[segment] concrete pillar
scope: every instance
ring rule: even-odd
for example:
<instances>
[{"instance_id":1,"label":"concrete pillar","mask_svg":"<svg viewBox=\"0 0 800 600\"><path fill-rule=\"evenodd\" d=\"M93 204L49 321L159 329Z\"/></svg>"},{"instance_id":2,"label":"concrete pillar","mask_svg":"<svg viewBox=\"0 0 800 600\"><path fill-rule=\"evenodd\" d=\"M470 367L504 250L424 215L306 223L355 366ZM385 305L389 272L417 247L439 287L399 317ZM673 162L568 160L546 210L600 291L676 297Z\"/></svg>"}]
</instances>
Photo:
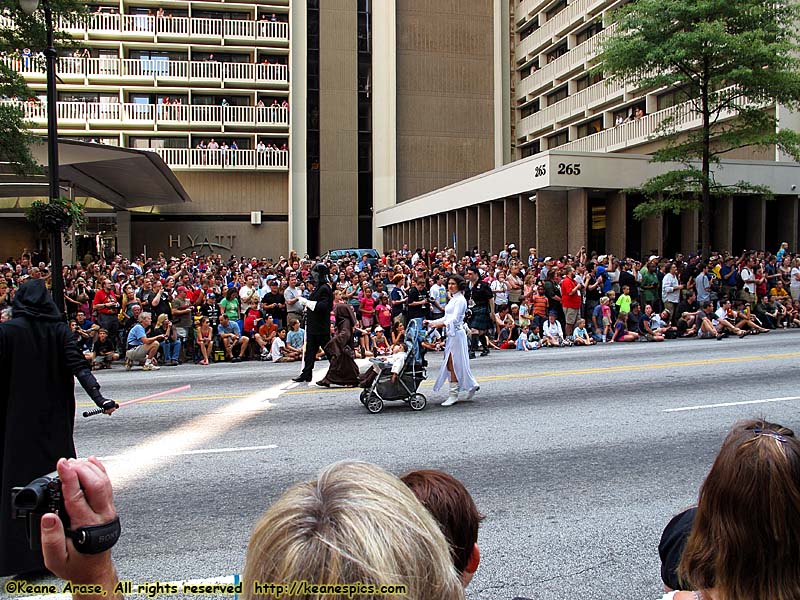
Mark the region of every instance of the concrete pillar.
<instances>
[{"instance_id":1,"label":"concrete pillar","mask_svg":"<svg viewBox=\"0 0 800 600\"><path fill-rule=\"evenodd\" d=\"M467 221L466 242L466 246L468 250L472 251L473 247L479 246L478 237L478 216L479 210L478 206L472 206L467 208Z\"/></svg>"},{"instance_id":2,"label":"concrete pillar","mask_svg":"<svg viewBox=\"0 0 800 600\"><path fill-rule=\"evenodd\" d=\"M696 252L700 249L699 211L694 210L684 211L681 216L682 230L682 235L684 250L689 253Z\"/></svg>"},{"instance_id":3,"label":"concrete pillar","mask_svg":"<svg viewBox=\"0 0 800 600\"><path fill-rule=\"evenodd\" d=\"M504 217L505 221L504 232L504 243L519 245L520 235L519 208L520 199L518 195L504 200Z\"/></svg>"},{"instance_id":4,"label":"concrete pillar","mask_svg":"<svg viewBox=\"0 0 800 600\"><path fill-rule=\"evenodd\" d=\"M536 210L536 228L537 250L539 256L560 256L566 253L568 236L567 227L567 192L553 191L543 191L537 191Z\"/></svg>"},{"instance_id":5,"label":"concrete pillar","mask_svg":"<svg viewBox=\"0 0 800 600\"><path fill-rule=\"evenodd\" d=\"M588 194L586 190L581 188L567 191L567 224L568 238L567 249L568 253L578 254L580 246L588 246Z\"/></svg>"},{"instance_id":6,"label":"concrete pillar","mask_svg":"<svg viewBox=\"0 0 800 600\"><path fill-rule=\"evenodd\" d=\"M133 256L131 244L131 215L129 211L121 210L116 211L117 237L117 252L125 257L129 257Z\"/></svg>"},{"instance_id":7,"label":"concrete pillar","mask_svg":"<svg viewBox=\"0 0 800 600\"><path fill-rule=\"evenodd\" d=\"M788 241L789 249L796 252L798 248L799 237L798 208L800 202L796 196L778 196L775 201L778 203L778 234L780 238L779 243ZM776 250L768 249L774 252Z\"/></svg>"},{"instance_id":8,"label":"concrete pillar","mask_svg":"<svg viewBox=\"0 0 800 600\"><path fill-rule=\"evenodd\" d=\"M456 212L456 251L460 256L464 251L468 249L467 244L467 222L466 224L467 216L467 209L458 209Z\"/></svg>"},{"instance_id":9,"label":"concrete pillar","mask_svg":"<svg viewBox=\"0 0 800 600\"><path fill-rule=\"evenodd\" d=\"M422 237L422 219L414 219L413 241L413 249L419 248L423 245L421 241Z\"/></svg>"},{"instance_id":10,"label":"concrete pillar","mask_svg":"<svg viewBox=\"0 0 800 600\"><path fill-rule=\"evenodd\" d=\"M519 205L519 241L518 245L520 257L527 261L528 249L532 247L536 247L536 204L529 200L529 194L524 194L520 196Z\"/></svg>"},{"instance_id":11,"label":"concrete pillar","mask_svg":"<svg viewBox=\"0 0 800 600\"><path fill-rule=\"evenodd\" d=\"M440 213L437 217L438 222L437 248L442 249L449 246L447 228L447 213Z\"/></svg>"},{"instance_id":12,"label":"concrete pillar","mask_svg":"<svg viewBox=\"0 0 800 600\"><path fill-rule=\"evenodd\" d=\"M490 255L498 252L503 248L505 223L504 220L504 202L502 201L494 201L490 202L490 243L487 249Z\"/></svg>"},{"instance_id":13,"label":"concrete pillar","mask_svg":"<svg viewBox=\"0 0 800 600\"><path fill-rule=\"evenodd\" d=\"M733 214L733 197L725 197L711 200L716 206L712 209L713 243L714 250L723 251L732 252Z\"/></svg>"},{"instance_id":14,"label":"concrete pillar","mask_svg":"<svg viewBox=\"0 0 800 600\"><path fill-rule=\"evenodd\" d=\"M627 223L626 194L623 192L609 194L606 201L606 249L607 253L620 257L626 255L626 231Z\"/></svg>"},{"instance_id":15,"label":"concrete pillar","mask_svg":"<svg viewBox=\"0 0 800 600\"><path fill-rule=\"evenodd\" d=\"M477 206L478 212L478 228L477 245L481 251L488 250L491 244L491 212L490 203L482 203Z\"/></svg>"},{"instance_id":16,"label":"concrete pillar","mask_svg":"<svg viewBox=\"0 0 800 600\"><path fill-rule=\"evenodd\" d=\"M427 249L431 249L430 236L430 217L426 216L421 218L421 246Z\"/></svg>"},{"instance_id":17,"label":"concrete pillar","mask_svg":"<svg viewBox=\"0 0 800 600\"><path fill-rule=\"evenodd\" d=\"M745 203L745 212L747 220L746 235L746 247L750 249L764 249L766 233L765 231L766 223L766 199L759 197L738 200L740 204Z\"/></svg>"},{"instance_id":18,"label":"concrete pillar","mask_svg":"<svg viewBox=\"0 0 800 600\"><path fill-rule=\"evenodd\" d=\"M652 218L645 219L641 221L642 233L641 237L642 241L641 253L644 258L654 254L659 256L663 255L663 217L660 215Z\"/></svg>"}]
</instances>

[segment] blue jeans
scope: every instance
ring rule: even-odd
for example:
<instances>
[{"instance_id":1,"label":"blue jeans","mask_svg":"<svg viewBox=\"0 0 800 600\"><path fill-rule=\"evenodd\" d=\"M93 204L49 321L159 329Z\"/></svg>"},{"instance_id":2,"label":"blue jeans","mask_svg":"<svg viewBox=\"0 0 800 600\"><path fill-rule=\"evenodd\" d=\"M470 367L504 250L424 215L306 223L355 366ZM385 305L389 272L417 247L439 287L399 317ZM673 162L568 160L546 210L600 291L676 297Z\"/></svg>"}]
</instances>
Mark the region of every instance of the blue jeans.
<instances>
[{"instance_id":1,"label":"blue jeans","mask_svg":"<svg viewBox=\"0 0 800 600\"><path fill-rule=\"evenodd\" d=\"M164 350L164 358L166 362L174 361L178 361L180 353L181 347L181 342L180 337L174 341L169 341L169 340L162 342L162 346Z\"/></svg>"}]
</instances>

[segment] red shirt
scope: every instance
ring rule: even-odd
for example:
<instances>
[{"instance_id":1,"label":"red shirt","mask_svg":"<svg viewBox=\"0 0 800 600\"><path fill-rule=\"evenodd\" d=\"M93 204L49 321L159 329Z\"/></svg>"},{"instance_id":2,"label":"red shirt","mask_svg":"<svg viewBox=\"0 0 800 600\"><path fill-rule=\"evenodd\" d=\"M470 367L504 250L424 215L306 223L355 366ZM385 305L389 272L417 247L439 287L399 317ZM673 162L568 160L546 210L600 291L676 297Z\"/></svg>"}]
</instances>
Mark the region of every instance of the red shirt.
<instances>
[{"instance_id":1,"label":"red shirt","mask_svg":"<svg viewBox=\"0 0 800 600\"><path fill-rule=\"evenodd\" d=\"M570 294L577 286L575 280L569 277L564 277L560 284L562 293L561 296L563 308L579 309L581 306L581 297L577 290L574 294Z\"/></svg>"},{"instance_id":2,"label":"red shirt","mask_svg":"<svg viewBox=\"0 0 800 600\"><path fill-rule=\"evenodd\" d=\"M107 293L101 289L96 292L94 298L93 307L99 314L115 315L118 313L118 309L109 307L95 308L101 304L106 304L116 302L116 297L113 292Z\"/></svg>"}]
</instances>

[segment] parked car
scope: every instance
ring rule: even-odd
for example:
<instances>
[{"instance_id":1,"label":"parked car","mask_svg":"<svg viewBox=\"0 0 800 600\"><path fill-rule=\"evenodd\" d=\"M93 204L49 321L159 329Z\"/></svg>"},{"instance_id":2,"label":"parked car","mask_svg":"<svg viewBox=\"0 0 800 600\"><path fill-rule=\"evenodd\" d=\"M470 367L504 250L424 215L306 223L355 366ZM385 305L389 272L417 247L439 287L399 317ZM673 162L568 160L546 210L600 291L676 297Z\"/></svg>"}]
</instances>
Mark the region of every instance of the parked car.
<instances>
[{"instance_id":1,"label":"parked car","mask_svg":"<svg viewBox=\"0 0 800 600\"><path fill-rule=\"evenodd\" d=\"M368 255L368 261L372 267L378 263L380 256L376 249L366 249L350 248L348 249L339 249L329 250L326 254L322 256L322 260L329 260L336 262L349 256L354 261L360 261L363 255Z\"/></svg>"}]
</instances>

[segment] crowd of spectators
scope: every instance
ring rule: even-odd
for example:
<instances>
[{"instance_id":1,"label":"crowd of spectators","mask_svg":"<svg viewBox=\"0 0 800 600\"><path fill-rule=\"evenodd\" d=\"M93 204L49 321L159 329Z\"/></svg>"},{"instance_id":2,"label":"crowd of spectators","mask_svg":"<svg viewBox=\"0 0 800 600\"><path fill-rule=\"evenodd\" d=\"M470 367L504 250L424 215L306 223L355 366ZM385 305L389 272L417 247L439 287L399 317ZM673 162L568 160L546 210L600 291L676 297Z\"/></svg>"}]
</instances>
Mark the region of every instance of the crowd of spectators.
<instances>
[{"instance_id":1,"label":"crowd of spectators","mask_svg":"<svg viewBox=\"0 0 800 600\"><path fill-rule=\"evenodd\" d=\"M637 259L587 253L583 247L574 255L540 257L534 247L524 257L512 242L495 254L475 250L459 255L451 248L410 250L406 245L378 257L352 255L328 264L335 301L352 305L358 320L354 342L359 357L389 354L392 346L402 342L408 321L439 318L448 300L443 280L448 272L465 274L472 287L482 281L491 292L488 349L530 351L542 348L697 337L721 339L800 327L800 255L793 255L784 243L777 252L751 251L734 256L725 253ZM241 361L253 359L277 362L300 360L304 341L303 314L298 298L307 294L304 282L315 261L293 253L277 259L192 255L125 258L119 255L85 260L64 268L66 311L79 345L95 368L109 368L116 359L125 359L128 368L140 363L147 370L188 362ZM0 265L0 313L7 319L15 289L28 278L52 278L46 264L27 252ZM443 346L439 331L429 331L421 340L426 349L436 351Z\"/></svg>"}]
</instances>

